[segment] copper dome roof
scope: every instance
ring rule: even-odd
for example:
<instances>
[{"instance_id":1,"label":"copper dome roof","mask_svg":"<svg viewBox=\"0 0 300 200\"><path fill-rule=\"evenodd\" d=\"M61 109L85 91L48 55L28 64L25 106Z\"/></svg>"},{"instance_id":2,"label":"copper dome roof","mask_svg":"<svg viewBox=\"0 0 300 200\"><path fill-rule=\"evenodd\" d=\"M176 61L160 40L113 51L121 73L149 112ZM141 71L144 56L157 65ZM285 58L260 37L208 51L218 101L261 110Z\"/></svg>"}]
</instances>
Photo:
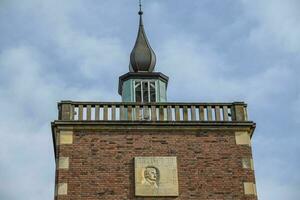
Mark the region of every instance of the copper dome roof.
<instances>
[{"instance_id":1,"label":"copper dome roof","mask_svg":"<svg viewBox=\"0 0 300 200\"><path fill-rule=\"evenodd\" d=\"M156 64L156 56L148 41L146 34L144 29L142 16L143 14L142 10L140 9L139 13L140 17L139 28L137 37L135 45L131 53L130 58L130 67L129 67L131 72L153 72Z\"/></svg>"}]
</instances>

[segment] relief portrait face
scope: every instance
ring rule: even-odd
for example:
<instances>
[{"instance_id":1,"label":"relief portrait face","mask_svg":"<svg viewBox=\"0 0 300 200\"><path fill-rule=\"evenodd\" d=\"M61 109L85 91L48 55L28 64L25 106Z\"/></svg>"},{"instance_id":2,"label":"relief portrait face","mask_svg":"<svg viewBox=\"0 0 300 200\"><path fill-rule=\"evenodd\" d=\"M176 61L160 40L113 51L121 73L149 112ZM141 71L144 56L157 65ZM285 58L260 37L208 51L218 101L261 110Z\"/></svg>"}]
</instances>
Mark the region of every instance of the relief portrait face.
<instances>
[{"instance_id":1,"label":"relief portrait face","mask_svg":"<svg viewBox=\"0 0 300 200\"><path fill-rule=\"evenodd\" d=\"M159 179L159 171L156 167L150 166L148 168L147 166L144 172L144 177L146 181L146 182L155 187L158 187Z\"/></svg>"},{"instance_id":2,"label":"relief portrait face","mask_svg":"<svg viewBox=\"0 0 300 200\"><path fill-rule=\"evenodd\" d=\"M157 172L155 168L149 168L146 170L147 178L152 181L156 181L157 179Z\"/></svg>"}]
</instances>

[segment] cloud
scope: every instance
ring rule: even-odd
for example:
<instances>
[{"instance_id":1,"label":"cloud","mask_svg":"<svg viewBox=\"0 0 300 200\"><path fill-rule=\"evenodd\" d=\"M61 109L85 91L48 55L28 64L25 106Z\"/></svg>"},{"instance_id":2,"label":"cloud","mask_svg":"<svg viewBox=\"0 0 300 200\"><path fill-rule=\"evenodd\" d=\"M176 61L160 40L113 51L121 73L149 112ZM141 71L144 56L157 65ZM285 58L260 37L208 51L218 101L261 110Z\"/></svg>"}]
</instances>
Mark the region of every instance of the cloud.
<instances>
[{"instance_id":1,"label":"cloud","mask_svg":"<svg viewBox=\"0 0 300 200\"><path fill-rule=\"evenodd\" d=\"M299 125L300 125L300 117L299 119L300 113L300 93L299 91L297 99L295 100L294 104L292 104L293 109L292 109L294 116L293 114L294 118L293 119L295 122L296 123Z\"/></svg>"},{"instance_id":2,"label":"cloud","mask_svg":"<svg viewBox=\"0 0 300 200\"><path fill-rule=\"evenodd\" d=\"M50 126L50 122L54 120L57 113L56 106L56 102L68 97L74 99L83 99L96 98L100 94L105 95L106 92L92 87L88 89L81 90L81 88L70 87L63 81L58 79L54 74L48 73L45 67L47 60L38 52L36 48L28 46L20 46L3 51L0 55L1 78L0 95L0 103L2 106L0 118L0 136L3 142L0 148L0 155L1 163L0 168L7 172L0 174L1 180L6 184L0 184L0 194L7 199L19 199L25 197L28 199L52 199L54 184L54 171L55 167L54 163L52 142ZM19 188L16 194L15 188Z\"/></svg>"},{"instance_id":3,"label":"cloud","mask_svg":"<svg viewBox=\"0 0 300 200\"><path fill-rule=\"evenodd\" d=\"M0 193L2 198L7 199L19 199L25 196L35 198L46 199L53 190L53 186L54 166L53 156L50 149L52 149L51 142L51 136L49 133L49 124L45 122L50 118L52 112L49 112L49 108L53 107L53 90L54 86L46 82L45 77L42 72L41 57L34 48L22 46L5 50L0 55L1 78L0 95L0 102L3 107L0 117L0 136L3 142L0 148L0 157L1 161L0 168L6 172L0 174L1 178L3 184L0 184ZM17 187L19 192L13 192ZM49 173L42 171L46 169Z\"/></svg>"},{"instance_id":4,"label":"cloud","mask_svg":"<svg viewBox=\"0 0 300 200\"><path fill-rule=\"evenodd\" d=\"M300 19L300 15L298 11L300 7L299 1L295 0L287 0L283 2L279 0L255 0L253 1L243 0L245 10L249 17L250 17L257 22L257 27L253 29L250 36L250 40L254 43L258 45L263 49L273 47L279 48L292 53L296 53L300 51L300 43L299 39L300 35L300 28L299 23Z\"/></svg>"},{"instance_id":5,"label":"cloud","mask_svg":"<svg viewBox=\"0 0 300 200\"><path fill-rule=\"evenodd\" d=\"M0 123L0 135L2 142L0 149L0 168L2 172L0 176L1 182L6 184L0 184L0 198L8 200L23 199L53 199L54 191L54 175L55 169L50 122L56 118L57 114L56 102L64 99L81 100L111 100L117 98L117 92L111 92L111 82L118 77L112 78L119 69L120 63L124 61L123 48L119 39L114 37L97 37L88 34L72 26L69 19L72 12L82 12L78 8L65 3L55 11L56 5L51 1L45 1L43 5L35 1L27 1L26 4L12 2L6 6L13 13L9 13L12 17L11 21L16 31L23 34L15 34L14 38L10 37L9 25L3 33L4 38L0 39L3 45L0 50L0 102L1 106ZM81 84L87 79L91 85ZM20 24L30 20L33 24Z\"/></svg>"},{"instance_id":6,"label":"cloud","mask_svg":"<svg viewBox=\"0 0 300 200\"><path fill-rule=\"evenodd\" d=\"M266 105L276 97L280 97L283 91L289 86L289 81L293 78L293 71L286 66L280 66L264 67L260 73L240 75L234 71L237 66L232 66L231 63L226 62L224 58L215 51L207 44L201 42L201 45L188 35L181 35L183 36L170 37L166 42L162 44L162 49L160 49L160 56L162 57L161 66L163 66L162 71L166 71L171 78L169 91L175 93L173 96L179 92L177 91L184 91L184 98L193 99L198 99L205 98L211 100L219 101L222 99L231 99L236 98L236 100L241 99L247 100L256 105L261 104L261 106ZM176 76L175 80L171 79ZM189 80L185 78L189 76ZM198 91L194 91L196 88Z\"/></svg>"},{"instance_id":7,"label":"cloud","mask_svg":"<svg viewBox=\"0 0 300 200\"><path fill-rule=\"evenodd\" d=\"M284 183L277 184L272 181L266 181L262 180L261 187L258 193L260 199L290 199L288 200L298 199L300 195L299 189L299 185L292 185Z\"/></svg>"},{"instance_id":8,"label":"cloud","mask_svg":"<svg viewBox=\"0 0 300 200\"><path fill-rule=\"evenodd\" d=\"M41 128L39 129L31 124L17 120L13 121L5 120L6 124L1 123L1 132L2 144L0 148L1 153L0 156L1 162L0 167L1 171L6 172L0 174L2 182L0 185L0 195L1 199L13 200L14 199L21 199L25 197L28 199L51 199L51 195L54 190L53 181L55 165L54 164L51 141L51 136L49 133L49 124L40 124ZM2 117L0 121L4 120Z\"/></svg>"}]
</instances>

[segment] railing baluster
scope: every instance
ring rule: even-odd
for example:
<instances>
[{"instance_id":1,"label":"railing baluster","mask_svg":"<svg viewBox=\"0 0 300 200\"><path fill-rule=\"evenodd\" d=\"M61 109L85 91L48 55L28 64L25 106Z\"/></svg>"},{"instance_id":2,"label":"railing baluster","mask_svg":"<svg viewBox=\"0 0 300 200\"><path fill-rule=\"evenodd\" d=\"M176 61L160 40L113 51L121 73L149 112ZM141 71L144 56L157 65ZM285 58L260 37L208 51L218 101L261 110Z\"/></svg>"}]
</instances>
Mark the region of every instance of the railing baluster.
<instances>
[{"instance_id":1,"label":"railing baluster","mask_svg":"<svg viewBox=\"0 0 300 200\"><path fill-rule=\"evenodd\" d=\"M78 119L81 120L83 120L83 105L79 105L79 115Z\"/></svg>"},{"instance_id":2,"label":"railing baluster","mask_svg":"<svg viewBox=\"0 0 300 200\"><path fill-rule=\"evenodd\" d=\"M135 108L135 115L134 120L141 120L142 119L142 115L141 110L139 105L138 104Z\"/></svg>"},{"instance_id":3,"label":"railing baluster","mask_svg":"<svg viewBox=\"0 0 300 200\"><path fill-rule=\"evenodd\" d=\"M106 105L104 105L103 110L103 120L107 121L108 119L108 106Z\"/></svg>"},{"instance_id":4,"label":"railing baluster","mask_svg":"<svg viewBox=\"0 0 300 200\"><path fill-rule=\"evenodd\" d=\"M121 105L120 108L120 120L125 120L125 109L124 105Z\"/></svg>"},{"instance_id":5,"label":"railing baluster","mask_svg":"<svg viewBox=\"0 0 300 200\"><path fill-rule=\"evenodd\" d=\"M112 121L115 121L116 119L116 106L114 105L112 105L111 110L112 110L111 117L112 117Z\"/></svg>"},{"instance_id":6,"label":"railing baluster","mask_svg":"<svg viewBox=\"0 0 300 200\"><path fill-rule=\"evenodd\" d=\"M223 120L225 121L229 121L228 108L227 106L223 106Z\"/></svg>"},{"instance_id":7,"label":"railing baluster","mask_svg":"<svg viewBox=\"0 0 300 200\"><path fill-rule=\"evenodd\" d=\"M128 106L128 120L132 120L132 106Z\"/></svg>"},{"instance_id":8,"label":"railing baluster","mask_svg":"<svg viewBox=\"0 0 300 200\"><path fill-rule=\"evenodd\" d=\"M99 114L100 110L100 109L99 105L96 105L95 108L95 120L99 120L99 118L100 112Z\"/></svg>"},{"instance_id":9,"label":"railing baluster","mask_svg":"<svg viewBox=\"0 0 300 200\"><path fill-rule=\"evenodd\" d=\"M172 121L172 107L171 106L167 106L167 119L168 121Z\"/></svg>"},{"instance_id":10,"label":"railing baluster","mask_svg":"<svg viewBox=\"0 0 300 200\"><path fill-rule=\"evenodd\" d=\"M183 106L183 119L184 121L188 121L188 107L187 106Z\"/></svg>"},{"instance_id":11,"label":"railing baluster","mask_svg":"<svg viewBox=\"0 0 300 200\"><path fill-rule=\"evenodd\" d=\"M195 106L191 106L191 119L192 121L196 121L196 110Z\"/></svg>"},{"instance_id":12,"label":"railing baluster","mask_svg":"<svg viewBox=\"0 0 300 200\"><path fill-rule=\"evenodd\" d=\"M91 120L91 105L87 105L87 118L85 119L90 120Z\"/></svg>"},{"instance_id":13,"label":"railing baluster","mask_svg":"<svg viewBox=\"0 0 300 200\"><path fill-rule=\"evenodd\" d=\"M199 106L199 121L205 121L205 111L204 106Z\"/></svg>"},{"instance_id":14,"label":"railing baluster","mask_svg":"<svg viewBox=\"0 0 300 200\"><path fill-rule=\"evenodd\" d=\"M153 121L157 121L156 108L156 106L151 106L151 120Z\"/></svg>"},{"instance_id":15,"label":"railing baluster","mask_svg":"<svg viewBox=\"0 0 300 200\"><path fill-rule=\"evenodd\" d=\"M207 119L208 121L212 121L212 106L207 106Z\"/></svg>"},{"instance_id":16,"label":"railing baluster","mask_svg":"<svg viewBox=\"0 0 300 200\"><path fill-rule=\"evenodd\" d=\"M161 106L159 108L159 119L160 121L164 121L164 108L165 107Z\"/></svg>"},{"instance_id":17,"label":"railing baluster","mask_svg":"<svg viewBox=\"0 0 300 200\"><path fill-rule=\"evenodd\" d=\"M175 106L175 121L180 121L180 114L179 109L180 111L180 107L178 106L179 105Z\"/></svg>"},{"instance_id":18,"label":"railing baluster","mask_svg":"<svg viewBox=\"0 0 300 200\"><path fill-rule=\"evenodd\" d=\"M235 121L236 117L235 111L235 107L233 106L230 107L230 112L231 120L234 121Z\"/></svg>"},{"instance_id":19,"label":"railing baluster","mask_svg":"<svg viewBox=\"0 0 300 200\"><path fill-rule=\"evenodd\" d=\"M150 120L149 109L149 107L147 106L143 106L143 113L142 120Z\"/></svg>"},{"instance_id":20,"label":"railing baluster","mask_svg":"<svg viewBox=\"0 0 300 200\"><path fill-rule=\"evenodd\" d=\"M217 121L221 121L221 117L220 106L215 106L215 120Z\"/></svg>"}]
</instances>

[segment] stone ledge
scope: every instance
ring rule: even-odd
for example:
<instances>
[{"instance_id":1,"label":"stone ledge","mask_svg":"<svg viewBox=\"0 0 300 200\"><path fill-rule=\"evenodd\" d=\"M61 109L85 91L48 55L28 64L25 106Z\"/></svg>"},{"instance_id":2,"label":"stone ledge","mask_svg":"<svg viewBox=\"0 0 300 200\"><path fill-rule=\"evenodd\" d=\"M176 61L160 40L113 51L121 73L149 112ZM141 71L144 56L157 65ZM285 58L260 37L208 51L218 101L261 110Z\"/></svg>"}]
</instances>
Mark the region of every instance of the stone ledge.
<instances>
[{"instance_id":1,"label":"stone ledge","mask_svg":"<svg viewBox=\"0 0 300 200\"><path fill-rule=\"evenodd\" d=\"M51 123L52 131L56 128L60 128L64 127L64 130L72 131L76 129L84 129L82 130L91 129L97 129L101 130L106 129L113 129L117 130L130 129L169 129L167 130L174 129L183 129L181 128L188 129L221 129L219 128L226 129L233 129L243 131L247 130L250 134L252 136L256 126L255 122L250 121L246 122L198 122L192 121L186 122L182 121L180 122L158 121L153 122L149 121L65 121L57 120Z\"/></svg>"}]
</instances>

